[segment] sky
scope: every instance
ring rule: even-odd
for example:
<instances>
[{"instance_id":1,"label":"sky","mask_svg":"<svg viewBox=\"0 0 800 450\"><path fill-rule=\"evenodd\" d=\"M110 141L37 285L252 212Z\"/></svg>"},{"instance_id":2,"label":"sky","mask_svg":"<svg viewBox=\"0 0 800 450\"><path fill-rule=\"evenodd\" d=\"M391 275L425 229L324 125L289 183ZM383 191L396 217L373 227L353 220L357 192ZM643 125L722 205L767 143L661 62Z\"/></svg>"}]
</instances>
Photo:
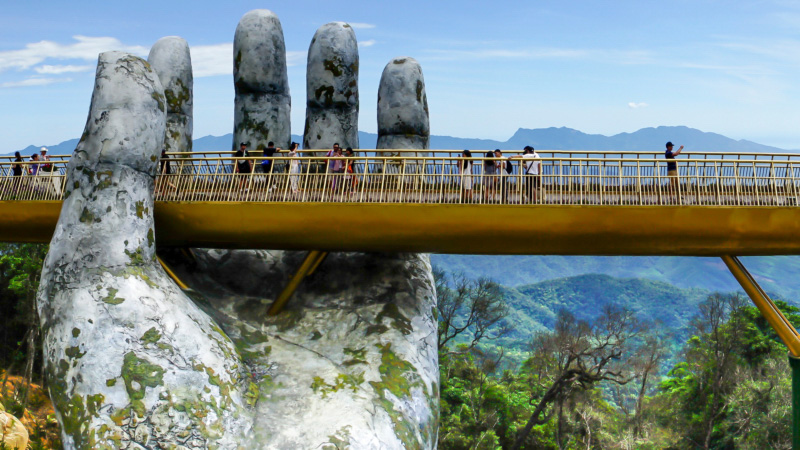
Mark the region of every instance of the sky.
<instances>
[{"instance_id":1,"label":"sky","mask_svg":"<svg viewBox=\"0 0 800 450\"><path fill-rule=\"evenodd\" d=\"M4 2L0 28L0 155L32 145L50 145L81 136L88 111L98 53L110 50L123 50L146 58L151 45L161 37L175 35L185 38L191 47L194 75L194 137L227 135L233 128L232 40L238 20L251 9L267 8L278 14L284 31L292 105L292 133L302 135L305 115L305 66L308 47L317 28L331 21L346 21L354 27L359 44L360 130L375 133L378 83L384 66L394 57L411 56L420 62L426 83L432 134L506 141L519 128L569 127L588 133L611 135L647 127L681 125L788 149L800 149L800 1L623 0L610 2L591 0L555 1L318 1L141 1L131 2L75 0L69 2L31 0L24 2Z\"/></svg>"}]
</instances>

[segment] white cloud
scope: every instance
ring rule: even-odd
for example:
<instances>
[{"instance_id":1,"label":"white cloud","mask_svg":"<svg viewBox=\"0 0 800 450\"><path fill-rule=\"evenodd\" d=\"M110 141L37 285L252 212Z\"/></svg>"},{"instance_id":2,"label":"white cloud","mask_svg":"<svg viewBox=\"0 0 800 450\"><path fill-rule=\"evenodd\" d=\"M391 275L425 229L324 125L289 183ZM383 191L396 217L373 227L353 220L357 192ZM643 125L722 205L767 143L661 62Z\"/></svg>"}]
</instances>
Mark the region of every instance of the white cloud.
<instances>
[{"instance_id":1,"label":"white cloud","mask_svg":"<svg viewBox=\"0 0 800 450\"><path fill-rule=\"evenodd\" d=\"M30 78L25 80L13 82L7 82L0 84L0 88L25 87L50 85L48 84L73 81L69 78Z\"/></svg>"},{"instance_id":2,"label":"white cloud","mask_svg":"<svg viewBox=\"0 0 800 450\"><path fill-rule=\"evenodd\" d=\"M300 65L305 63L307 59L307 51L287 51L286 54L287 66L291 67L294 66Z\"/></svg>"},{"instance_id":3,"label":"white cloud","mask_svg":"<svg viewBox=\"0 0 800 450\"><path fill-rule=\"evenodd\" d=\"M629 102L628 105L628 107L632 109L636 109L643 108L649 106L647 103L642 102L636 103L638 102Z\"/></svg>"},{"instance_id":4,"label":"white cloud","mask_svg":"<svg viewBox=\"0 0 800 450\"><path fill-rule=\"evenodd\" d=\"M190 47L193 73L193 77L203 77L232 74L233 66L233 43L220 44Z\"/></svg>"},{"instance_id":5,"label":"white cloud","mask_svg":"<svg viewBox=\"0 0 800 450\"><path fill-rule=\"evenodd\" d=\"M375 44L377 42L373 39L371 40L363 41L359 41L358 44L359 47L369 47Z\"/></svg>"},{"instance_id":6,"label":"white cloud","mask_svg":"<svg viewBox=\"0 0 800 450\"><path fill-rule=\"evenodd\" d=\"M42 65L33 69L39 74L48 74L53 75L66 73L70 73L90 71L95 68L93 66L85 65L80 66L74 65Z\"/></svg>"},{"instance_id":7,"label":"white cloud","mask_svg":"<svg viewBox=\"0 0 800 450\"><path fill-rule=\"evenodd\" d=\"M539 48L519 49L493 48L489 49L479 48L467 50L447 49L430 49L426 51L432 55L427 59L438 60L491 59L542 60L550 59L569 60L586 60L612 64L632 65L637 64L651 64L655 60L649 52L633 50L634 51L603 50L571 48L537 47Z\"/></svg>"},{"instance_id":8,"label":"white cloud","mask_svg":"<svg viewBox=\"0 0 800 450\"><path fill-rule=\"evenodd\" d=\"M193 71L193 76L198 78L222 75L231 75L233 71L233 43L214 44L213 45L197 46L190 47ZM305 61L306 55L306 51L287 51L286 56L287 66L295 66L301 64Z\"/></svg>"},{"instance_id":9,"label":"white cloud","mask_svg":"<svg viewBox=\"0 0 800 450\"><path fill-rule=\"evenodd\" d=\"M147 48L140 46L132 46L123 44L118 39L111 37L90 37L77 35L72 37L76 42L69 44L65 44L49 41L43 41L27 44L21 49L5 51L0 52L0 72L11 69L26 70L49 59L62 60L80 59L89 61L97 59L99 53L112 50L124 51L141 56L146 56L148 52Z\"/></svg>"},{"instance_id":10,"label":"white cloud","mask_svg":"<svg viewBox=\"0 0 800 450\"><path fill-rule=\"evenodd\" d=\"M348 22L348 23L352 28L357 29L371 29L376 27L376 25L367 23L356 23Z\"/></svg>"}]
</instances>

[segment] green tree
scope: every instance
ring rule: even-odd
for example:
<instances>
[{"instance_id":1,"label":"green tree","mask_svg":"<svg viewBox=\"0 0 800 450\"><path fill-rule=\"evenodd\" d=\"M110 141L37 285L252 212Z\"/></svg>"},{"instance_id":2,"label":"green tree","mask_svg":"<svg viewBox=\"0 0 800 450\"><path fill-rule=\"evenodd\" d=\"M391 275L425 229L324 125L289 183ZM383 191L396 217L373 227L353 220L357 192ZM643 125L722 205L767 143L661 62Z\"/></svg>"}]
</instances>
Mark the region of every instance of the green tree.
<instances>
[{"instance_id":1,"label":"green tree","mask_svg":"<svg viewBox=\"0 0 800 450\"><path fill-rule=\"evenodd\" d=\"M457 346L462 352L474 349L483 341L497 339L510 331L504 320L509 312L499 285L488 278L481 278L476 280L468 279L462 274L449 275L439 268L433 268L437 298L437 307L439 323L438 330L438 345L440 351L459 341L466 342L467 346Z\"/></svg>"},{"instance_id":2,"label":"green tree","mask_svg":"<svg viewBox=\"0 0 800 450\"><path fill-rule=\"evenodd\" d=\"M521 449L534 426L546 423L556 414L557 431L556 442L561 449L561 429L564 405L575 394L592 389L598 384L604 382L627 384L633 377L629 370L628 360L632 352L631 346L639 330L636 320L630 311L608 306L601 317L593 323L577 320L569 312L561 311L553 331L542 333L532 340L532 356L530 361L535 364L536 378L539 384L548 387L539 399L533 412L511 448Z\"/></svg>"},{"instance_id":3,"label":"green tree","mask_svg":"<svg viewBox=\"0 0 800 450\"><path fill-rule=\"evenodd\" d=\"M0 244L0 307L13 312L4 327L3 340L4 348L13 348L13 343L19 343L16 354L9 360L2 361L8 366L0 391L0 396L4 393L8 375L16 368L16 364L24 361L23 375L26 383L20 394L20 407L13 409L25 410L28 403L28 392L33 378L35 362L41 360L40 353L39 323L35 300L36 292L38 288L42 265L47 252L47 246L38 244Z\"/></svg>"}]
</instances>

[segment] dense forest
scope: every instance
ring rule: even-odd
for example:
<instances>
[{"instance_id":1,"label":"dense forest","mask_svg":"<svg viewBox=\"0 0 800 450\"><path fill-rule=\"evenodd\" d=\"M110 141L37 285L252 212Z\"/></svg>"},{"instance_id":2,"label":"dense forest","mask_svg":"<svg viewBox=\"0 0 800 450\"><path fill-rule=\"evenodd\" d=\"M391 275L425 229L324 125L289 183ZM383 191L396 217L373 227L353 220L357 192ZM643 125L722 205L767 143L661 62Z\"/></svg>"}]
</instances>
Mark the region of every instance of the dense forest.
<instances>
[{"instance_id":1,"label":"dense forest","mask_svg":"<svg viewBox=\"0 0 800 450\"><path fill-rule=\"evenodd\" d=\"M489 279L473 279L436 270L440 317L441 422L439 439L440 449L730 449L791 449L791 379L786 349L754 306L740 294L709 293L692 308L675 309L686 302L657 297L615 302L608 301L608 291L635 299L635 292L623 290L632 280L609 280L603 284L587 283L588 278L557 280L547 289L531 288L532 300L542 294L544 302L533 301L528 307L548 311L547 298L572 305L575 310L558 309L551 323L528 336L521 363L504 364L507 348L495 343L514 331L505 289ZM796 328L800 322L799 309L781 301L775 301ZM666 313L670 326L659 320L660 314ZM686 314L685 320L675 319L674 314ZM658 308L639 308L644 303Z\"/></svg>"},{"instance_id":2,"label":"dense forest","mask_svg":"<svg viewBox=\"0 0 800 450\"><path fill-rule=\"evenodd\" d=\"M441 394L439 449L663 449L791 448L791 380L786 349L747 298L733 292L724 294L641 279L623 279L602 275L584 275L513 287L503 286L487 278L476 278L436 269L435 274L438 303ZM26 244L0 244L0 306L6 312L4 326L0 330L0 359L2 383L0 399L5 410L21 418L31 432L31 448L59 448L58 426L48 409L41 369L41 341L33 299L46 246ZM796 327L800 324L800 309L779 300L777 304Z\"/></svg>"}]
</instances>

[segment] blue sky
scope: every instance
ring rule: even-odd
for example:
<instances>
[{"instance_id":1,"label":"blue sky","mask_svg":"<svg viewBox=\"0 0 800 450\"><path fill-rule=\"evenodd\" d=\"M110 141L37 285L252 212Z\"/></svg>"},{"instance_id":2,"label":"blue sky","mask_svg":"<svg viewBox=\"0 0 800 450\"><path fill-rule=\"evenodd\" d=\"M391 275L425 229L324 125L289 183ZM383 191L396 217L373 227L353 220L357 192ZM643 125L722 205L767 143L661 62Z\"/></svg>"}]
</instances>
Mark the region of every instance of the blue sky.
<instances>
[{"instance_id":1,"label":"blue sky","mask_svg":"<svg viewBox=\"0 0 800 450\"><path fill-rule=\"evenodd\" d=\"M519 128L566 126L590 133L610 135L658 125L682 125L785 148L800 148L800 1L544 1L344 1L158 1L117 2L80 0L51 2L35 1L4 3L0 26L0 154L32 144L45 146L80 136L88 110L98 52L122 49L145 57L152 43L166 35L182 35L192 47L195 82L194 137L231 133L233 115L232 40L239 18L250 9L269 8L280 17L285 35L293 106L292 131L302 135L305 112L305 60L309 42L318 27L330 21L349 21L356 30L360 52L361 131L376 132L377 87L384 65L395 56L412 56L421 63L426 82L433 134L506 140Z\"/></svg>"}]
</instances>

